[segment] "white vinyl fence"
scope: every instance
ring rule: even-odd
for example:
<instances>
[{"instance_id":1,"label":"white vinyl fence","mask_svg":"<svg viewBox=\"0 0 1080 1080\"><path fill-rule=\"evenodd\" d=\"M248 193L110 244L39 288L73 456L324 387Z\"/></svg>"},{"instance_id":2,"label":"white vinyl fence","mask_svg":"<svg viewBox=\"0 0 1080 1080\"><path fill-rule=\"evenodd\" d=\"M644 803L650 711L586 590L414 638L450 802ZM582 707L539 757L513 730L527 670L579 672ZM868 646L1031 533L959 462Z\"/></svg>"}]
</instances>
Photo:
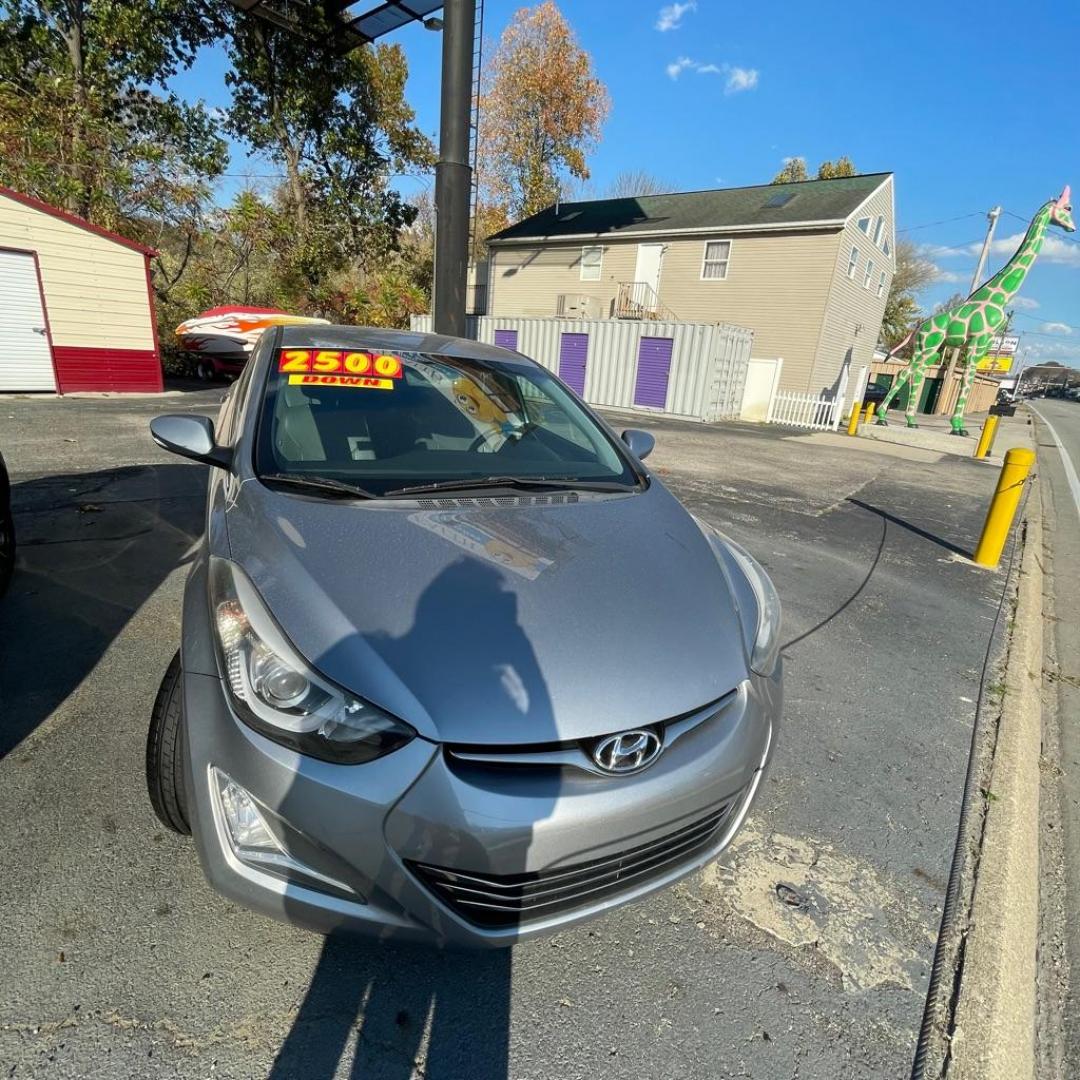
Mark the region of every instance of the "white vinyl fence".
<instances>
[{"instance_id":1,"label":"white vinyl fence","mask_svg":"<svg viewBox=\"0 0 1080 1080\"><path fill-rule=\"evenodd\" d=\"M752 422L765 422L771 405L779 389L779 384L783 367L783 358L751 358L748 367L740 414L740 419Z\"/></svg>"},{"instance_id":2,"label":"white vinyl fence","mask_svg":"<svg viewBox=\"0 0 1080 1080\"><path fill-rule=\"evenodd\" d=\"M783 391L779 391L774 396L767 415L767 422L815 430L837 430L843 409L844 399L842 395L834 399L820 396L814 393Z\"/></svg>"},{"instance_id":3,"label":"white vinyl fence","mask_svg":"<svg viewBox=\"0 0 1080 1080\"><path fill-rule=\"evenodd\" d=\"M845 409L846 392L849 384L849 369L845 366L835 388L825 392L799 392L775 390L772 395L766 417L766 422L813 430L836 431L842 419L846 418ZM852 400L859 401L866 383L867 367L862 367L854 381L859 394Z\"/></svg>"}]
</instances>

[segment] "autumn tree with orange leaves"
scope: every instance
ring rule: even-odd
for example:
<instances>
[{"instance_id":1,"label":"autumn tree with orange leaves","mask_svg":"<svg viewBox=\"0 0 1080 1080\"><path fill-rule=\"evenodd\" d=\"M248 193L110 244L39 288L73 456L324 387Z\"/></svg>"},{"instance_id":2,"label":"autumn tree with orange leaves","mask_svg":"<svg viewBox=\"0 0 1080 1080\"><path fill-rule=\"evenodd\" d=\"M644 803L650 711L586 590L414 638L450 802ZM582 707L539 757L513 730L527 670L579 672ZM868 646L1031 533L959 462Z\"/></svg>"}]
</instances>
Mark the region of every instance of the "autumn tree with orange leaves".
<instances>
[{"instance_id":1,"label":"autumn tree with orange leaves","mask_svg":"<svg viewBox=\"0 0 1080 1080\"><path fill-rule=\"evenodd\" d=\"M544 0L535 7L518 9L504 32L483 78L478 153L478 182L477 233L489 234L508 222L533 214L556 201L564 178L589 179L586 155L597 143L610 106L607 90L594 73L591 55L580 46L554 0Z\"/></svg>"}]
</instances>

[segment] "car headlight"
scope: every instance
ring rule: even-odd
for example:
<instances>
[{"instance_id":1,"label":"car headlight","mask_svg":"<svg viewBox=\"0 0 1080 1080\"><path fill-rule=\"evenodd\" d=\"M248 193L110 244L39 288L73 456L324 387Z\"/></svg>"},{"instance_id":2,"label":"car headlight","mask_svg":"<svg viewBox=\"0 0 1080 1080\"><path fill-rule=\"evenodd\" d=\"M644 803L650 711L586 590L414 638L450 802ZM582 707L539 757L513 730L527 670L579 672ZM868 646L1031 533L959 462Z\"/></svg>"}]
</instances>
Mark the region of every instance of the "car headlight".
<instances>
[{"instance_id":1,"label":"car headlight","mask_svg":"<svg viewBox=\"0 0 1080 1080\"><path fill-rule=\"evenodd\" d=\"M725 570L734 593L744 634L750 669L754 672L765 677L771 676L776 666L780 650L781 604L776 590L764 569L746 550L705 522L696 519Z\"/></svg>"},{"instance_id":2,"label":"car headlight","mask_svg":"<svg viewBox=\"0 0 1080 1080\"><path fill-rule=\"evenodd\" d=\"M746 631L755 630L750 649L750 668L756 673L767 677L772 674L776 666L780 648L781 604L776 590L764 569L750 554L726 537L724 543L749 584L754 596L756 611L756 627L746 626Z\"/></svg>"},{"instance_id":3,"label":"car headlight","mask_svg":"<svg viewBox=\"0 0 1080 1080\"><path fill-rule=\"evenodd\" d=\"M225 684L235 712L245 723L274 741L306 755L341 764L360 764L396 750L417 735L408 725L320 676L301 658L267 610L249 579L232 561L214 557L210 566L210 601L216 641Z\"/></svg>"}]
</instances>

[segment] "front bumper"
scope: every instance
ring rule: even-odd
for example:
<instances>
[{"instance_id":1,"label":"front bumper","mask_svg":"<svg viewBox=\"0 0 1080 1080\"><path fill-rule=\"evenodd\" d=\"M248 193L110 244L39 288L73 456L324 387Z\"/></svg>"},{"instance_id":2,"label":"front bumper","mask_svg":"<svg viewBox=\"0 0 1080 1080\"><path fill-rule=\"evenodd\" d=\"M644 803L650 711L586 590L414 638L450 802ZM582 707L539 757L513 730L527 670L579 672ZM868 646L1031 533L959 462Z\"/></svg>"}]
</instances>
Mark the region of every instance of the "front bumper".
<instances>
[{"instance_id":1,"label":"front bumper","mask_svg":"<svg viewBox=\"0 0 1080 1080\"><path fill-rule=\"evenodd\" d=\"M386 937L480 947L501 946L566 927L667 886L715 857L730 841L750 809L772 752L782 704L780 667L771 679L750 678L717 714L680 737L644 773L604 779L573 768L462 762L442 747L418 738L396 752L365 765L339 766L298 755L253 732L233 715L219 677L187 671L184 678L188 802L193 834L206 877L217 890L241 904L296 925L322 931L353 930ZM347 885L352 892L315 888L247 866L231 849L217 804L210 768L222 770L260 802L291 855L326 878ZM521 915L488 919L481 906L458 902L479 880L488 892L510 881L514 895L545 892L548 879L586 883L569 903L533 905ZM441 868L443 882L458 875L468 888L448 891L425 868ZM666 857L643 862L641 853L666 852Z\"/></svg>"}]
</instances>

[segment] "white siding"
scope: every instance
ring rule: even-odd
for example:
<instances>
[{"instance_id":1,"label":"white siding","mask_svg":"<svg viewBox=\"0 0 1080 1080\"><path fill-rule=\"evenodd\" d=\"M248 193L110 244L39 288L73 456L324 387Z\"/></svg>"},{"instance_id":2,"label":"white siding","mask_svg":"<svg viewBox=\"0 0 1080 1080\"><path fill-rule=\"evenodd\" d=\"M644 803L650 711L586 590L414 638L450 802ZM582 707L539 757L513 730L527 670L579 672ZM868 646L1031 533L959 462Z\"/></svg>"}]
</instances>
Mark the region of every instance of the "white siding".
<instances>
[{"instance_id":1,"label":"white siding","mask_svg":"<svg viewBox=\"0 0 1080 1080\"><path fill-rule=\"evenodd\" d=\"M808 382L799 389L815 392L835 388L846 359L850 355L850 372L854 375L861 367L870 365L879 334L887 296L895 269L895 221L893 180L890 176L849 218L841 237L813 368ZM874 245L873 237L878 216L885 218L880 240L888 239L891 254L886 256L880 244ZM859 267L854 279L848 277L848 259L852 246L859 250ZM871 217L870 235L863 233L857 226L858 219ZM864 287L865 267L870 260L874 263L874 271L868 287ZM883 270L886 276L884 289L878 297L880 275Z\"/></svg>"}]
</instances>

